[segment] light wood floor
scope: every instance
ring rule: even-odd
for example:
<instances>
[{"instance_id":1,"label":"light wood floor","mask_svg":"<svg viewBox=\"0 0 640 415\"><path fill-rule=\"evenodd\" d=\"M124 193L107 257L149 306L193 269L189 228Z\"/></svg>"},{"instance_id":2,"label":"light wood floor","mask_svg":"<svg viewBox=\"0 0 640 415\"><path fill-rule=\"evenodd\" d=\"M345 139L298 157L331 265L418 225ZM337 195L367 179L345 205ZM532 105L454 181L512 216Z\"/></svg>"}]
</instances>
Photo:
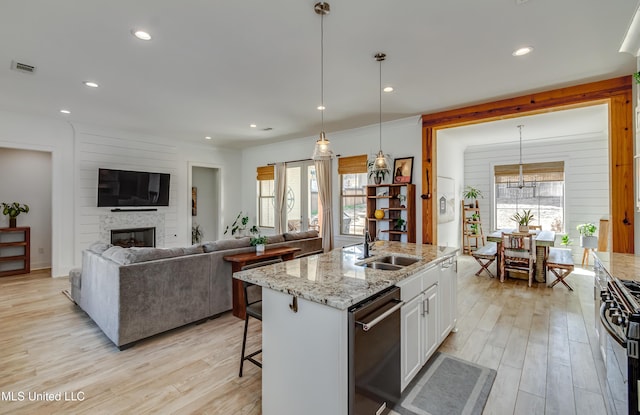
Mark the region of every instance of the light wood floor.
<instances>
[{"instance_id":1,"label":"light wood floor","mask_svg":"<svg viewBox=\"0 0 640 415\"><path fill-rule=\"evenodd\" d=\"M48 278L47 272L35 272L29 275L0 278L0 390L5 396L0 403L0 413L23 414L75 413L104 414L180 413L257 415L261 413L261 371L247 362L243 379L237 376L243 322L228 313L217 319L179 329L140 342L130 349L120 352L82 311L60 292L69 286L66 278ZM543 286L528 288L524 281L509 280L502 284L485 276L475 277L476 263L469 257L461 257L459 263L459 332L451 334L440 350L496 369L498 374L484 412L488 415L517 414L604 414L599 374L603 366L595 345L592 275L574 275L568 278L577 290L572 293L559 285L550 290ZM81 401L42 401L29 401L29 393L67 393L67 399L83 397ZM249 351L260 346L260 323L251 321ZM14 392L14 401L8 400L8 392ZM20 402L19 391L24 393L24 400Z\"/></svg>"}]
</instances>

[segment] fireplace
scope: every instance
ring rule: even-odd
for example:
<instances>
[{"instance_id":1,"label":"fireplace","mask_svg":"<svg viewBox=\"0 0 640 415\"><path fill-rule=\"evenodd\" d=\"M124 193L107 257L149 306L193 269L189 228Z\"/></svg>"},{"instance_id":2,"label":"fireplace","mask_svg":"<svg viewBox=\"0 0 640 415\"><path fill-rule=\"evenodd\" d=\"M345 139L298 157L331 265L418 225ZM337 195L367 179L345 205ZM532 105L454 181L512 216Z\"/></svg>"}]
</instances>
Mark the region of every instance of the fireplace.
<instances>
[{"instance_id":1,"label":"fireplace","mask_svg":"<svg viewBox=\"0 0 640 415\"><path fill-rule=\"evenodd\" d=\"M155 247L156 243L156 227L148 227L146 228L113 229L111 231L111 244L114 245L124 247Z\"/></svg>"}]
</instances>

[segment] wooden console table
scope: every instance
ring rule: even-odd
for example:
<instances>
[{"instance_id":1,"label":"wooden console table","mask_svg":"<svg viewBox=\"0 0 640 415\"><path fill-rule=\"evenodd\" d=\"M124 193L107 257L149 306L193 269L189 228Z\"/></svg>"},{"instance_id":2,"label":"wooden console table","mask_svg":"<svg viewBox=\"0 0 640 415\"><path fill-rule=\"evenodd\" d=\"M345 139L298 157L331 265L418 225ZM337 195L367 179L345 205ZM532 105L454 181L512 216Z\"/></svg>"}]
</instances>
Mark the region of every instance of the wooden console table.
<instances>
[{"instance_id":1,"label":"wooden console table","mask_svg":"<svg viewBox=\"0 0 640 415\"><path fill-rule=\"evenodd\" d=\"M277 247L279 248L266 249L263 253L251 252L242 253L224 256L224 260L232 263L232 273L241 271L244 266L274 258L281 257L283 261L294 259L294 253L301 250L300 248L286 247ZM245 302L242 281L232 278L233 315L241 319L245 319Z\"/></svg>"},{"instance_id":2,"label":"wooden console table","mask_svg":"<svg viewBox=\"0 0 640 415\"><path fill-rule=\"evenodd\" d=\"M30 227L16 227L14 228L0 228L0 263L7 263L22 262L22 266L18 268L0 268L0 277L21 274L26 274L30 272ZM15 254L19 249L21 254Z\"/></svg>"}]
</instances>

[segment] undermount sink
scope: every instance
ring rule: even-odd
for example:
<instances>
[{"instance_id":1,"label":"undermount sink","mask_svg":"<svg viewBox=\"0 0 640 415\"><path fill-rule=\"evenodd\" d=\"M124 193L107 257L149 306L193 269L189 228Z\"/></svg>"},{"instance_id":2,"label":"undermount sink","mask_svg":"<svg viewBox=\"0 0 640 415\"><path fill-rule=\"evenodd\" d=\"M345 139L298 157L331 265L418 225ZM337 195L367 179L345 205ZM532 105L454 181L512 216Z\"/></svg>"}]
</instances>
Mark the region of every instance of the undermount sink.
<instances>
[{"instance_id":1,"label":"undermount sink","mask_svg":"<svg viewBox=\"0 0 640 415\"><path fill-rule=\"evenodd\" d=\"M402 266L398 265L394 265L389 263L375 262L371 262L367 263L359 264L365 267L380 270L392 270L394 271L402 269Z\"/></svg>"},{"instance_id":2,"label":"undermount sink","mask_svg":"<svg viewBox=\"0 0 640 415\"><path fill-rule=\"evenodd\" d=\"M418 259L403 256L391 255L392 256L387 256L380 258L375 259L375 262L378 263L391 264L397 266L407 266L418 262Z\"/></svg>"},{"instance_id":3,"label":"undermount sink","mask_svg":"<svg viewBox=\"0 0 640 415\"><path fill-rule=\"evenodd\" d=\"M380 258L376 258L371 262L362 262L355 264L357 265L369 268L380 270L390 270L394 271L402 269L404 267L418 262L418 259L407 257L395 255L388 255Z\"/></svg>"}]
</instances>

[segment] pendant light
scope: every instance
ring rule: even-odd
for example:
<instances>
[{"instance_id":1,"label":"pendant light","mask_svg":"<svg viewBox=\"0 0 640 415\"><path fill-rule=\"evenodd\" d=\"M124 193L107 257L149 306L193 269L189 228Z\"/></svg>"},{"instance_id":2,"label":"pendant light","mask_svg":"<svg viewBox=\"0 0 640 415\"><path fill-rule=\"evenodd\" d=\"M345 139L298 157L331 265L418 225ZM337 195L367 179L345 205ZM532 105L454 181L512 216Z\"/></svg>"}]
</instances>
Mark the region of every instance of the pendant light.
<instances>
[{"instance_id":1,"label":"pendant light","mask_svg":"<svg viewBox=\"0 0 640 415\"><path fill-rule=\"evenodd\" d=\"M520 137L519 142L520 149L519 156L519 175L518 182L514 183L510 181L507 182L507 188L517 188L521 189L526 188L535 188L537 184L535 179L529 182L525 181L523 173L522 152L522 129L525 125L518 125L519 133Z\"/></svg>"},{"instance_id":2,"label":"pendant light","mask_svg":"<svg viewBox=\"0 0 640 415\"><path fill-rule=\"evenodd\" d=\"M330 13L330 5L326 2L320 2L315 4L314 9L315 13L321 15L321 106L317 108L321 111L321 130L319 138L316 142L312 158L314 160L318 160L329 159L333 157L333 153L330 149L330 141L326 139L324 128L324 62L324 48L323 33L324 35L323 24L324 16Z\"/></svg>"},{"instance_id":3,"label":"pendant light","mask_svg":"<svg viewBox=\"0 0 640 415\"><path fill-rule=\"evenodd\" d=\"M386 54L381 52L374 55L374 57L379 63L380 70L379 71L379 151L376 157L374 162L373 171L389 171L389 166L385 155L382 150L382 63L386 58Z\"/></svg>"}]
</instances>

